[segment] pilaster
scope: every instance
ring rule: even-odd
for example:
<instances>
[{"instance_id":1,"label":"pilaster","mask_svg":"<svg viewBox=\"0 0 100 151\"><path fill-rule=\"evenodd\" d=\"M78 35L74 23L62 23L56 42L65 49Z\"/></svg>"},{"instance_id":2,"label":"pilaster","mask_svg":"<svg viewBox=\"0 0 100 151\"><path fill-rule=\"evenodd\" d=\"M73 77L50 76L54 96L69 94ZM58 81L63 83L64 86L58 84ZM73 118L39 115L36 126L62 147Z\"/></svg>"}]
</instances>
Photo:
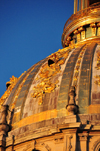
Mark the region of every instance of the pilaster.
<instances>
[{"instance_id":1,"label":"pilaster","mask_svg":"<svg viewBox=\"0 0 100 151\"><path fill-rule=\"evenodd\" d=\"M80 147L81 151L87 151L87 143L88 133L86 132L82 133L80 133L78 134L80 143Z\"/></svg>"},{"instance_id":2,"label":"pilaster","mask_svg":"<svg viewBox=\"0 0 100 151\"><path fill-rule=\"evenodd\" d=\"M97 35L100 36L100 21L98 24L97 22L98 31Z\"/></svg>"},{"instance_id":3,"label":"pilaster","mask_svg":"<svg viewBox=\"0 0 100 151\"><path fill-rule=\"evenodd\" d=\"M75 151L76 149L76 135L77 129L65 129L67 130L63 130L64 136L64 151Z\"/></svg>"},{"instance_id":4,"label":"pilaster","mask_svg":"<svg viewBox=\"0 0 100 151\"><path fill-rule=\"evenodd\" d=\"M92 36L96 36L96 25L97 24L94 23L90 24L90 26L92 30Z\"/></svg>"}]
</instances>

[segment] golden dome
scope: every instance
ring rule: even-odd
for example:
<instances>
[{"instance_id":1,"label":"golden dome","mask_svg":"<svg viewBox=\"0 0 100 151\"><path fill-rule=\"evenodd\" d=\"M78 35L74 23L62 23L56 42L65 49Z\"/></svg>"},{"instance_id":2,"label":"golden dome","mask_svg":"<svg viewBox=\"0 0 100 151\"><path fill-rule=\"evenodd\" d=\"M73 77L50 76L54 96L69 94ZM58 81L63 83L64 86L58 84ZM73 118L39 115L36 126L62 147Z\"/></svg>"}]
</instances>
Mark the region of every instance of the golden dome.
<instances>
[{"instance_id":1,"label":"golden dome","mask_svg":"<svg viewBox=\"0 0 100 151\"><path fill-rule=\"evenodd\" d=\"M7 81L7 89L3 96L1 97L0 101L0 105L9 105L9 109L12 115L10 119L8 119L11 124L13 129L24 126L29 124L40 123L40 128L47 124L55 124L55 122L59 124L65 122L68 115L78 114L80 121L82 121L84 115L89 115L85 118L91 123L91 119L92 115L96 115L96 116L100 114L100 100L99 102L100 96L100 19L99 17L100 13L100 9L98 5L96 7L92 6L84 9L72 15L70 19L66 22L63 33L62 38L63 49L60 49L46 58L37 63L25 72L18 78L12 77L8 83ZM85 17L88 15L88 18Z\"/></svg>"},{"instance_id":2,"label":"golden dome","mask_svg":"<svg viewBox=\"0 0 100 151\"><path fill-rule=\"evenodd\" d=\"M100 100L99 102L100 94L100 77L99 73L100 67L100 44L98 40L93 40L86 42L77 44L74 48L68 47L61 49L34 65L19 77L16 82L10 85L7 90L9 90L9 87L14 86L10 93L8 98L1 99L2 104L9 105L9 110L14 112L11 121L12 125L12 129L24 126L29 124L41 122L42 123L48 121L52 124L56 121L62 122L59 119L63 117L63 122L69 114L75 114L75 108L70 111L68 105L72 105L76 106L78 114L80 118L85 114L89 116L93 114L100 114ZM74 85L75 91L71 90ZM9 80L14 81L14 77ZM43 126L41 123L41 127ZM74 104L73 102L74 99ZM71 102L73 103L68 103Z\"/></svg>"}]
</instances>

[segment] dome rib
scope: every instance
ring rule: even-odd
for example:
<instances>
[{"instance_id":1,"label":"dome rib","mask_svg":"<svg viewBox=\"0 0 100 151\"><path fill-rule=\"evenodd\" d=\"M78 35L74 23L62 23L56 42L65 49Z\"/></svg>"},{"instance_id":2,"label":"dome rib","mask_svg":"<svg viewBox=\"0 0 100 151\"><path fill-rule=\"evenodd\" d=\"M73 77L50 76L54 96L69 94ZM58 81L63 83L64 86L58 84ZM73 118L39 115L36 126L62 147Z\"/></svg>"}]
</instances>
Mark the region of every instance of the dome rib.
<instances>
[{"instance_id":1,"label":"dome rib","mask_svg":"<svg viewBox=\"0 0 100 151\"><path fill-rule=\"evenodd\" d=\"M97 45L96 43L91 43L88 47L87 45L86 51L84 55L83 61L82 63L81 72L79 86L79 94L78 98L80 113L83 114L87 113L88 112L87 107L89 106L90 102L90 97L91 83L91 79L92 65L93 57L95 49Z\"/></svg>"},{"instance_id":2,"label":"dome rib","mask_svg":"<svg viewBox=\"0 0 100 151\"><path fill-rule=\"evenodd\" d=\"M30 87L33 79L34 79L35 76L43 62L45 62L46 59L42 60L35 65L35 67L33 66L29 71L27 74L26 78L25 76L25 81L21 88L20 92L16 101L14 112L14 115L12 123L19 122L17 121L21 120L24 106L25 101Z\"/></svg>"},{"instance_id":3,"label":"dome rib","mask_svg":"<svg viewBox=\"0 0 100 151\"><path fill-rule=\"evenodd\" d=\"M11 92L11 93L6 102L4 103L6 104L10 106L11 106L12 103L18 89L23 80L30 71L34 66L34 64L32 67L28 69L25 73L22 74L20 79L19 79L17 83Z\"/></svg>"},{"instance_id":4,"label":"dome rib","mask_svg":"<svg viewBox=\"0 0 100 151\"><path fill-rule=\"evenodd\" d=\"M65 116L66 113L65 112L64 114L62 109L65 109L66 111L66 105L68 105L68 94L72 81L73 73L74 69L78 56L84 45L83 45L81 46L80 46L74 50L69 59L66 65L65 69L63 73L62 81L61 82L59 95L57 109L59 110L58 115L59 116L63 116L61 115Z\"/></svg>"}]
</instances>

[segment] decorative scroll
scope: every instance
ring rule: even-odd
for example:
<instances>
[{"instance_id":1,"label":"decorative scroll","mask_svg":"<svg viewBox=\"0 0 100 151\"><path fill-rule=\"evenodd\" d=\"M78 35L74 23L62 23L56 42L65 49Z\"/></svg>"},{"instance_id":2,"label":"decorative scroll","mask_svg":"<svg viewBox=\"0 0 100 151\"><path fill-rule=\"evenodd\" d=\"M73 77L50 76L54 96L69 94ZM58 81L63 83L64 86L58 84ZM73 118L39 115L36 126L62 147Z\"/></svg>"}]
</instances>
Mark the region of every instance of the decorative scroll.
<instances>
[{"instance_id":1,"label":"decorative scroll","mask_svg":"<svg viewBox=\"0 0 100 151\"><path fill-rule=\"evenodd\" d=\"M12 90L16 84L19 79L21 78L24 73L23 72L19 78L12 76L10 79L10 81L6 82L7 89L3 95L1 96L0 101L0 110L1 108L1 107L4 102L9 96ZM25 72L26 72L26 71L25 70Z\"/></svg>"},{"instance_id":2,"label":"decorative scroll","mask_svg":"<svg viewBox=\"0 0 100 151\"><path fill-rule=\"evenodd\" d=\"M40 106L42 104L42 100L43 96L45 93L49 93L54 92L55 88L59 87L58 86L58 82L60 81L56 80L55 82L54 78L59 72L60 74L60 67L61 69L60 65L61 67L62 63L63 65L68 55L69 51L66 51L66 49L62 49L60 50L59 48L58 52L54 52L56 53L50 55L48 58L48 63L45 63L40 70L39 74L38 75L35 79L35 82L36 80L38 84L37 85L33 87L33 91L32 96L34 98L39 98L39 102Z\"/></svg>"}]
</instances>

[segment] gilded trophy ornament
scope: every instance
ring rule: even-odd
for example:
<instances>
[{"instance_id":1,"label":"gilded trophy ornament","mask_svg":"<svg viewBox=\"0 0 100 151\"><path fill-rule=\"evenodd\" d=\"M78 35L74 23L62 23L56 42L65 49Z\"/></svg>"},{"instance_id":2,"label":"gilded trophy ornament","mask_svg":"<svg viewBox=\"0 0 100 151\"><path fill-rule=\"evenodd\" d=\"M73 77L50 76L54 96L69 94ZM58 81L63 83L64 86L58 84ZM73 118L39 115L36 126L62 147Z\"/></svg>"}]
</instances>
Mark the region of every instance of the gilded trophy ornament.
<instances>
[{"instance_id":1,"label":"gilded trophy ornament","mask_svg":"<svg viewBox=\"0 0 100 151\"><path fill-rule=\"evenodd\" d=\"M61 65L64 64L65 61L68 56L70 50L63 49L62 51L62 49L60 50L59 48L58 52L55 53L50 55L48 58L48 63L45 63L40 70L39 74L38 75L35 79L35 81L38 81L38 84L37 85L33 87L33 93L31 94L33 98L39 98L39 102L38 102L40 106L43 102L42 99L44 94L47 93L49 93L54 92L55 88L59 87L58 86L59 80L53 80L56 75L61 72Z\"/></svg>"}]
</instances>

